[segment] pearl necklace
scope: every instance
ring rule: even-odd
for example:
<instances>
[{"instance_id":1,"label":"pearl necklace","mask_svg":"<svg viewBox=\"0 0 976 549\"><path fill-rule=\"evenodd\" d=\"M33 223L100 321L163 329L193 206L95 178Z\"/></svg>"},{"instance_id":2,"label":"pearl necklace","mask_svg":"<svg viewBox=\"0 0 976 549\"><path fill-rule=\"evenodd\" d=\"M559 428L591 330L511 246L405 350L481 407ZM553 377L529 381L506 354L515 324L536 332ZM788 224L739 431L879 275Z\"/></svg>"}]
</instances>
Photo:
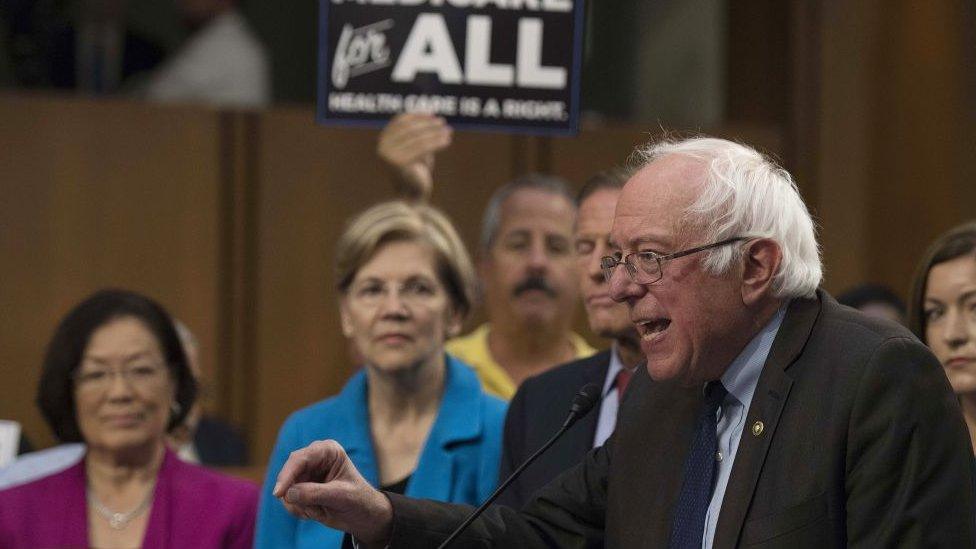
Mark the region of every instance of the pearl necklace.
<instances>
[{"instance_id":1,"label":"pearl necklace","mask_svg":"<svg viewBox=\"0 0 976 549\"><path fill-rule=\"evenodd\" d=\"M132 510L125 512L116 512L111 510L96 497L93 491L89 488L87 491L87 500L92 506L98 514L108 521L110 527L115 530L121 530L126 528L130 522L144 512L150 506L154 492L152 487L148 492L145 498Z\"/></svg>"}]
</instances>

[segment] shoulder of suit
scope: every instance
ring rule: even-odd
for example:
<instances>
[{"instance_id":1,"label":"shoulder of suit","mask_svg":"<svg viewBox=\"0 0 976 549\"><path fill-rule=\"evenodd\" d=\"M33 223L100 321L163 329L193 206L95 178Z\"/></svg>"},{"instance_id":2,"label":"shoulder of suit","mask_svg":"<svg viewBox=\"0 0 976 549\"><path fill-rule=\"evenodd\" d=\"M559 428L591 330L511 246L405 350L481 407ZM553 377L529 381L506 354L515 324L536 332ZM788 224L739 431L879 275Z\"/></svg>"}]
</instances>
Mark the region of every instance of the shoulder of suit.
<instances>
[{"instance_id":1,"label":"shoulder of suit","mask_svg":"<svg viewBox=\"0 0 976 549\"><path fill-rule=\"evenodd\" d=\"M864 346L873 347L892 339L905 339L917 341L916 337L905 327L895 322L869 316L849 307L844 306L831 299L824 302L821 323L822 328L831 334L837 333L860 341Z\"/></svg>"},{"instance_id":2,"label":"shoulder of suit","mask_svg":"<svg viewBox=\"0 0 976 549\"><path fill-rule=\"evenodd\" d=\"M532 390L536 388L540 390L546 390L554 385L571 381L576 385L587 369L597 367L605 367L609 365L611 351L605 350L584 358L577 359L567 363L562 364L544 372L526 379L519 388L519 392Z\"/></svg>"}]
</instances>

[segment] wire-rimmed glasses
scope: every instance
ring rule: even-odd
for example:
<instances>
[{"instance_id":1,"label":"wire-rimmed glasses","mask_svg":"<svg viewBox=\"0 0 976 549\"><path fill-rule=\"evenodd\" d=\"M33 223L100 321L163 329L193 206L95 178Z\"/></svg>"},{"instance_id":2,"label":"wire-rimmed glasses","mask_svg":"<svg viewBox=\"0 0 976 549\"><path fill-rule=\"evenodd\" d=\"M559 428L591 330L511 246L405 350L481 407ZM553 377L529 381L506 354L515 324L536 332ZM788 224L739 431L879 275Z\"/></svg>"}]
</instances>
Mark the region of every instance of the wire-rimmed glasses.
<instances>
[{"instance_id":1,"label":"wire-rimmed glasses","mask_svg":"<svg viewBox=\"0 0 976 549\"><path fill-rule=\"evenodd\" d=\"M639 284L652 284L658 282L663 276L663 266L664 262L714 248L749 239L749 237L734 237L728 239L664 255L649 251L639 252L633 252L621 257L607 256L601 258L601 267L605 279L609 283L617 266L623 264L632 280Z\"/></svg>"}]
</instances>

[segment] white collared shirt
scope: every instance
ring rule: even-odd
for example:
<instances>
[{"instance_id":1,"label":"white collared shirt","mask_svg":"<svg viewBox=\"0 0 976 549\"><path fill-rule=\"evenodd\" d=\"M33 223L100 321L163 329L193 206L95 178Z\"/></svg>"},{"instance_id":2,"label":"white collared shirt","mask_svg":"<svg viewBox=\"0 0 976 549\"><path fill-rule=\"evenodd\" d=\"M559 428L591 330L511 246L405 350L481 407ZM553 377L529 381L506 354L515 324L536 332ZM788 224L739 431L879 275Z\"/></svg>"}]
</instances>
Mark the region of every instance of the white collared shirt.
<instances>
[{"instance_id":1,"label":"white collared shirt","mask_svg":"<svg viewBox=\"0 0 976 549\"><path fill-rule=\"evenodd\" d=\"M618 373L624 367L618 351L618 346L615 341L611 347L611 352L610 362L601 393L602 397L599 412L598 421L593 443L593 448L602 446L614 431L620 402L620 393L616 386L615 380Z\"/></svg>"}]
</instances>

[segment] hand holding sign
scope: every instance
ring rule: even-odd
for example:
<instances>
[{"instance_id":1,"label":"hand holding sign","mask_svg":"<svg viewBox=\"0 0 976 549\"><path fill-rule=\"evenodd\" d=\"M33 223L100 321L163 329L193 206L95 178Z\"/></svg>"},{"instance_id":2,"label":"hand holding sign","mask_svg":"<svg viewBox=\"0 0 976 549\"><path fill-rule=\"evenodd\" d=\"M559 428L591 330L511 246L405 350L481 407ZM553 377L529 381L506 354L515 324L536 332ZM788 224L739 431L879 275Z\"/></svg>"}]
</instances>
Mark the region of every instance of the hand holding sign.
<instances>
[{"instance_id":1,"label":"hand holding sign","mask_svg":"<svg viewBox=\"0 0 976 549\"><path fill-rule=\"evenodd\" d=\"M408 113L397 115L384 128L380 134L377 149L378 155L397 172L399 191L409 199L426 200L431 194L433 183L434 155L451 144L453 131L443 118L423 113Z\"/></svg>"}]
</instances>

